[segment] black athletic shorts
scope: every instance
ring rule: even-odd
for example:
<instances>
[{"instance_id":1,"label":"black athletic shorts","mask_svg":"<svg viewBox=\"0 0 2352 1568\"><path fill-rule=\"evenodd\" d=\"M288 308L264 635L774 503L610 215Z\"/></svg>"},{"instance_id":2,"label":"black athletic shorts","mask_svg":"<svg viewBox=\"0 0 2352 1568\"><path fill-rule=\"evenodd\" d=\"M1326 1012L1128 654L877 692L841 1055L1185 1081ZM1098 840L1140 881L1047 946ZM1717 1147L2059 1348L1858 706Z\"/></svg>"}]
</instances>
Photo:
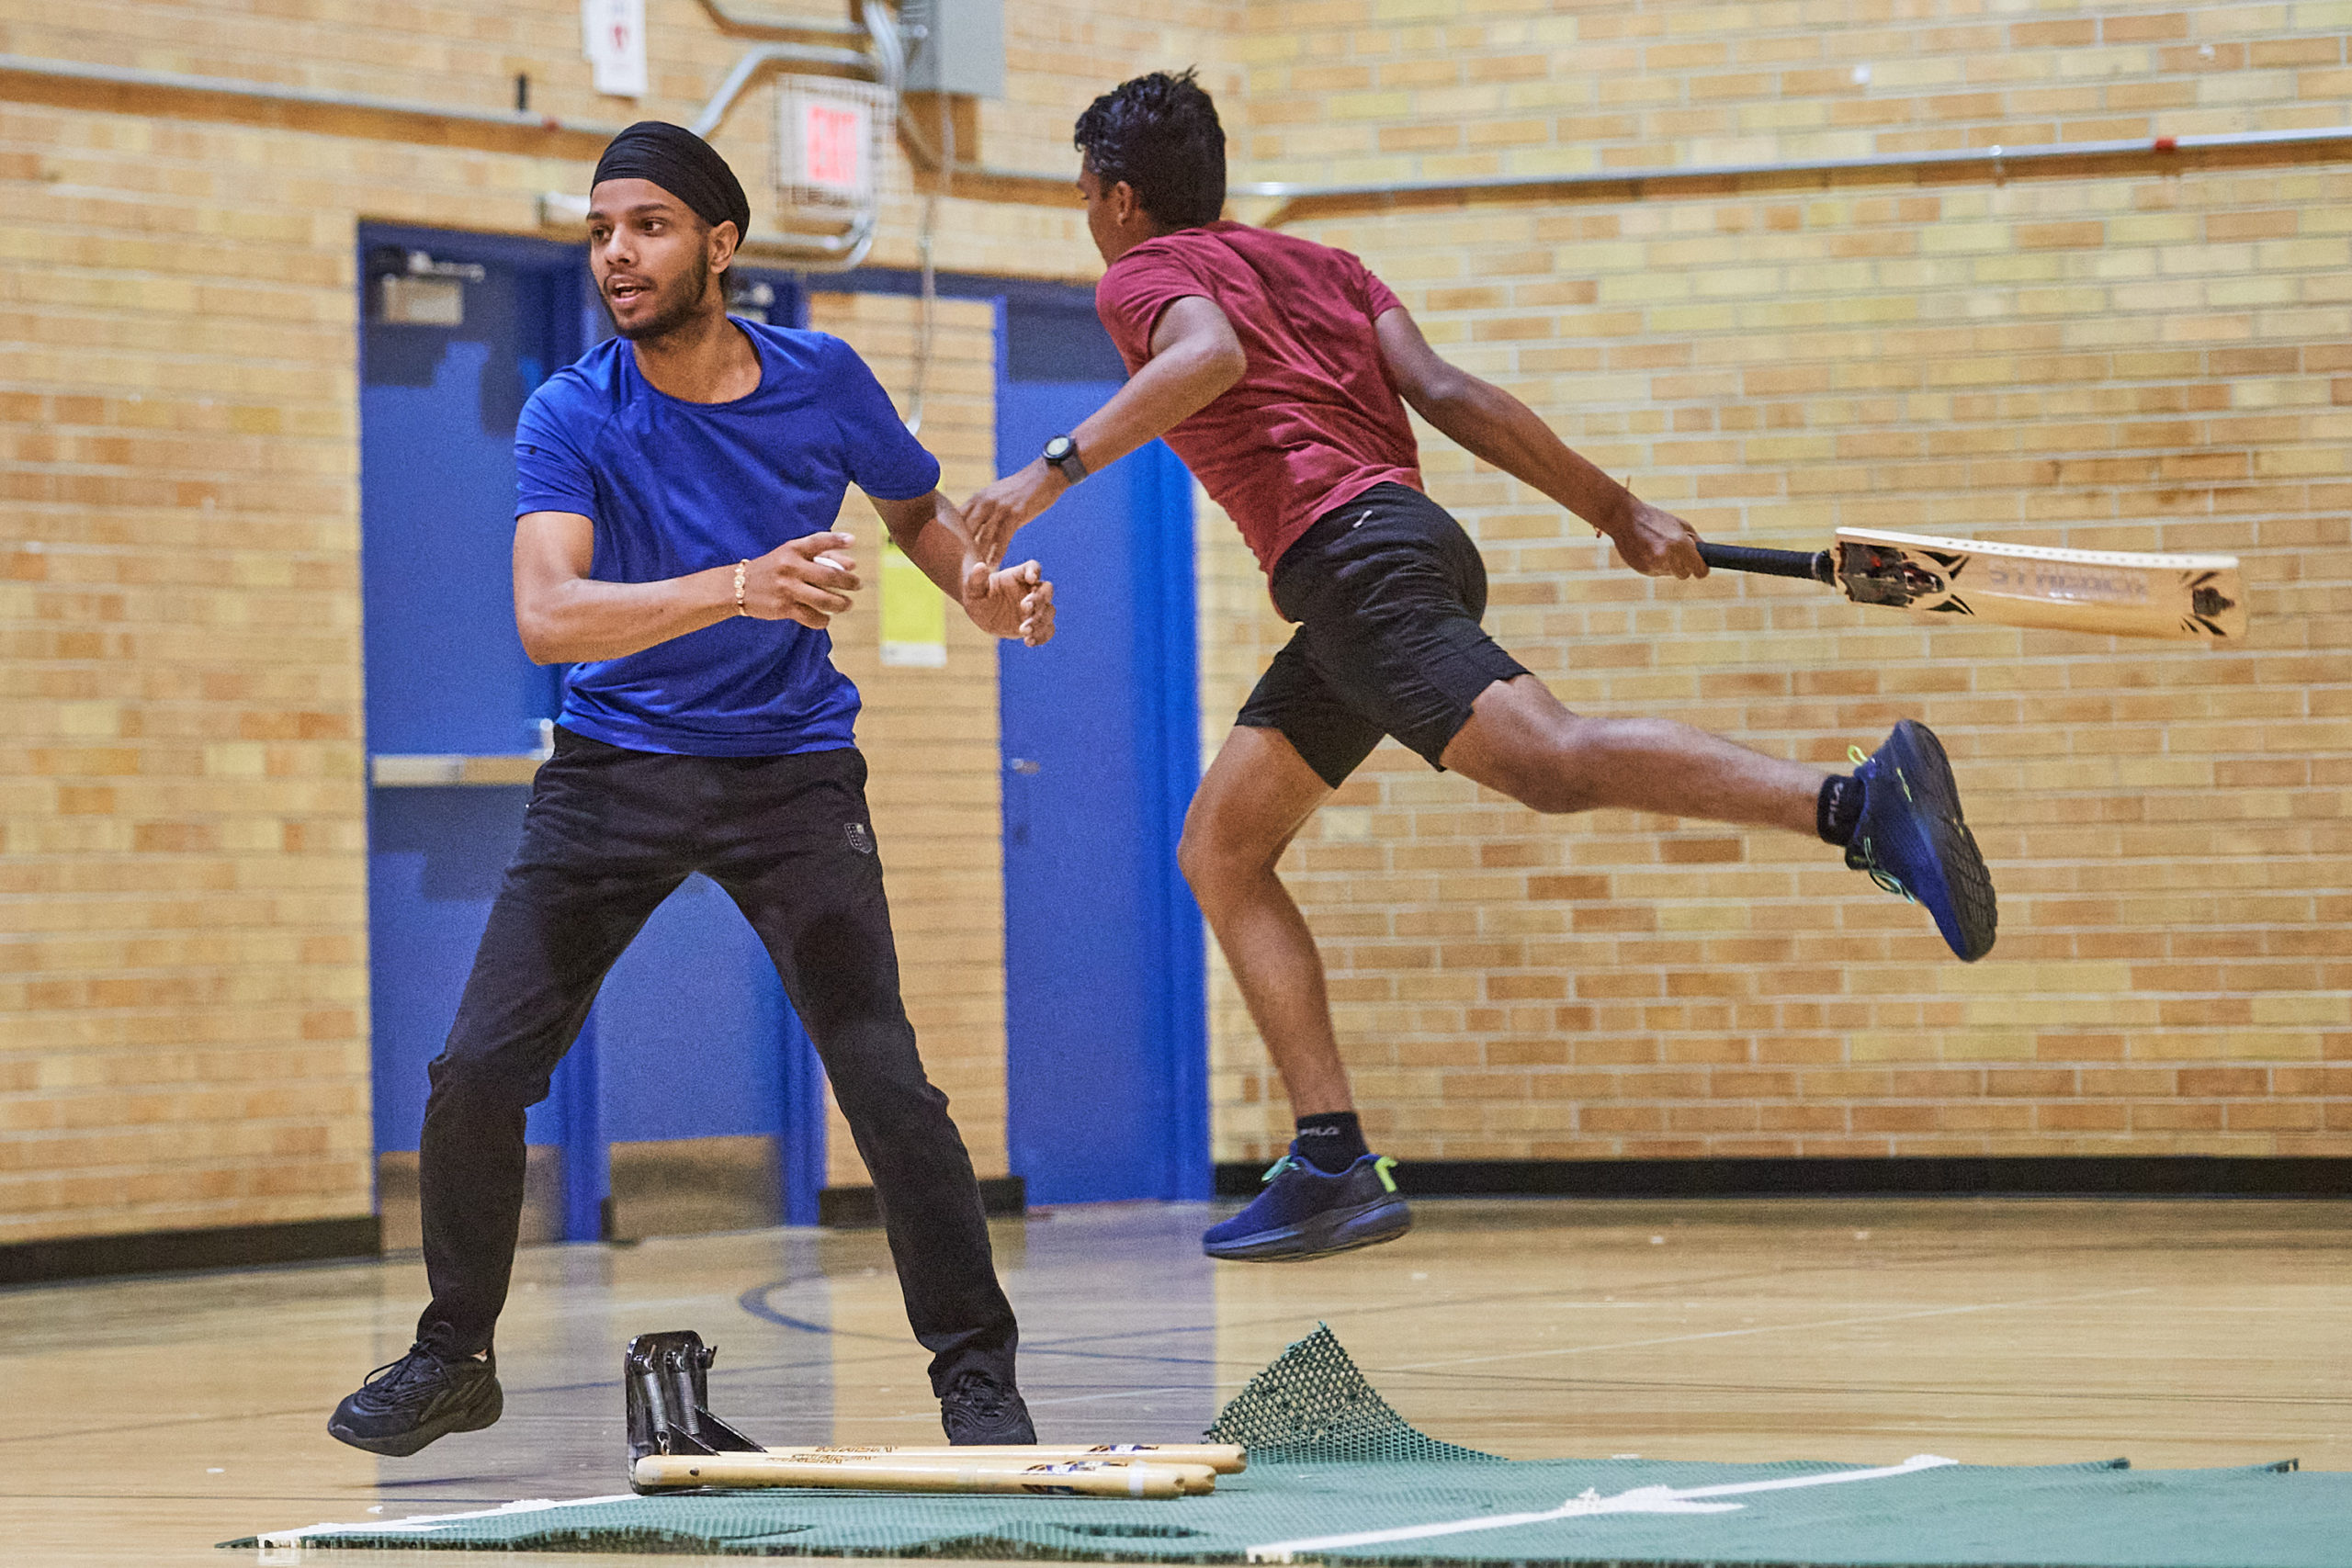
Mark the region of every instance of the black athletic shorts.
<instances>
[{"instance_id":1,"label":"black athletic shorts","mask_svg":"<svg viewBox=\"0 0 2352 1568\"><path fill-rule=\"evenodd\" d=\"M1448 513L1414 489L1385 482L1322 516L1276 560L1270 585L1277 609L1300 627L1261 679L1237 718L1238 726L1280 730L1320 777L1337 788L1388 734L1437 767L1445 748L1468 719L1476 698L1492 683L1529 673L1479 627L1487 595L1486 570L1475 543Z\"/></svg>"}]
</instances>

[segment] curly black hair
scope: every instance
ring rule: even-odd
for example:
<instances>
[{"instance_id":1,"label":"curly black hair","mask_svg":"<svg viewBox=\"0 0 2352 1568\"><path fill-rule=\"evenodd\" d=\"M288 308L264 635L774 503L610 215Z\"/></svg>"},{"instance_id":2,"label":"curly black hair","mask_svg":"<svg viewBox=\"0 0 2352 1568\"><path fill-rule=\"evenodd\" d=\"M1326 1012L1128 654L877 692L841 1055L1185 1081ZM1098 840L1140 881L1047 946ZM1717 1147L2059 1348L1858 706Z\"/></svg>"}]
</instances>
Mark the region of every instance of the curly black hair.
<instances>
[{"instance_id":1,"label":"curly black hair","mask_svg":"<svg viewBox=\"0 0 2352 1568\"><path fill-rule=\"evenodd\" d=\"M1076 122L1074 142L1106 189L1124 180L1135 189L1141 207L1164 231L1191 228L1216 220L1221 213L1226 195L1226 140L1211 96L1198 85L1194 68L1177 74L1157 72L1132 79L1095 99Z\"/></svg>"}]
</instances>

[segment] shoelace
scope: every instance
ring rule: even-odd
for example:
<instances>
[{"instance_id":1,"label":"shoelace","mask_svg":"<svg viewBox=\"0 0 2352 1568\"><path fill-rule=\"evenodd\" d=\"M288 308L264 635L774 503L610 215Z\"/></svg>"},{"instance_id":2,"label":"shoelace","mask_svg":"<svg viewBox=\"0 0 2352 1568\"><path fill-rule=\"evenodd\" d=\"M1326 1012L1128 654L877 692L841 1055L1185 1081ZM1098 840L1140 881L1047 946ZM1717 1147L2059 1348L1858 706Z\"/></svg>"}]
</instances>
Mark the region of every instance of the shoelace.
<instances>
[{"instance_id":1,"label":"shoelace","mask_svg":"<svg viewBox=\"0 0 2352 1568\"><path fill-rule=\"evenodd\" d=\"M1883 868L1878 860L1871 840L1865 838L1858 841L1861 863L1860 869L1863 869L1877 886L1883 891L1900 896L1916 904L1917 899L1900 879Z\"/></svg>"},{"instance_id":2,"label":"shoelace","mask_svg":"<svg viewBox=\"0 0 2352 1568\"><path fill-rule=\"evenodd\" d=\"M954 1384L944 1397L944 1402L967 1411L982 1422L994 1422L1003 1416L1009 1405L1009 1392L992 1381L978 1376L966 1376Z\"/></svg>"},{"instance_id":3,"label":"shoelace","mask_svg":"<svg viewBox=\"0 0 2352 1568\"><path fill-rule=\"evenodd\" d=\"M1860 866L1881 890L1902 897L1916 905L1917 899L1901 880L1884 868L1877 858L1872 841L1868 837L1859 840L1859 851L1861 857ZM1858 746L1849 744L1848 754L1849 761L1859 766L1869 762L1870 757ZM1910 794L1909 788L1899 769L1894 769L1894 775L1908 799Z\"/></svg>"},{"instance_id":4,"label":"shoelace","mask_svg":"<svg viewBox=\"0 0 2352 1568\"><path fill-rule=\"evenodd\" d=\"M1261 1178L1261 1185L1271 1183L1282 1171L1295 1167L1311 1170L1316 1174L1325 1174L1317 1168L1304 1164L1286 1152L1269 1167ZM1391 1173L1396 1162L1393 1157L1383 1156L1374 1160L1374 1170L1386 1191L1394 1192L1397 1190Z\"/></svg>"},{"instance_id":5,"label":"shoelace","mask_svg":"<svg viewBox=\"0 0 2352 1568\"><path fill-rule=\"evenodd\" d=\"M1913 797L1907 780L1901 768L1891 766L1889 770L1903 791L1907 801ZM1867 763L1871 759L1857 746L1849 744L1848 754L1849 761L1857 765Z\"/></svg>"},{"instance_id":6,"label":"shoelace","mask_svg":"<svg viewBox=\"0 0 2352 1568\"><path fill-rule=\"evenodd\" d=\"M394 1361L374 1370L363 1382L363 1386L383 1394L397 1394L412 1385L430 1381L430 1369L438 1369L439 1362L421 1347L413 1347L411 1350Z\"/></svg>"}]
</instances>

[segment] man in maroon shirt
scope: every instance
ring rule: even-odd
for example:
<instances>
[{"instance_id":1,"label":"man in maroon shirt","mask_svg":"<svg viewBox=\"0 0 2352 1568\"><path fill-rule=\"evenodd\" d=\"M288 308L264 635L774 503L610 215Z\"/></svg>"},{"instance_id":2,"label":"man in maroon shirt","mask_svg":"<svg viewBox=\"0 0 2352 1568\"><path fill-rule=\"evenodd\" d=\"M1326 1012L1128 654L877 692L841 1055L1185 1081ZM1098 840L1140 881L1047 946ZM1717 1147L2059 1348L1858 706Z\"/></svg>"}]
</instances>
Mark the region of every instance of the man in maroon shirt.
<instances>
[{"instance_id":1,"label":"man in maroon shirt","mask_svg":"<svg viewBox=\"0 0 2352 1568\"><path fill-rule=\"evenodd\" d=\"M1885 887L1926 905L1957 955L1973 962L1993 945L1996 901L1939 743L1909 719L1850 774L1829 776L1669 721L1574 715L1479 627L1487 585L1476 544L1424 493L1407 406L1476 455L1542 491L1610 536L1628 566L1648 576L1705 576L1690 525L1638 499L1559 441L1518 399L1441 360L1395 296L1351 254L1222 220L1225 141L1209 96L1188 73L1141 76L1094 101L1075 129L1090 231L1106 264L1097 307L1133 378L1105 406L965 509L982 552L995 561L1015 530L1093 470L1162 435L1238 526L1268 574L1274 605L1300 629L1271 663L1195 795L1179 860L1230 965L1298 1116L1296 1139L1250 1207L1204 1237L1212 1257L1292 1258L1386 1241L1410 1225L1385 1160L1369 1153L1354 1112L1312 933L1275 873L1280 855L1316 809L1387 734L1423 756L1546 813L1615 807L1816 833Z\"/></svg>"}]
</instances>

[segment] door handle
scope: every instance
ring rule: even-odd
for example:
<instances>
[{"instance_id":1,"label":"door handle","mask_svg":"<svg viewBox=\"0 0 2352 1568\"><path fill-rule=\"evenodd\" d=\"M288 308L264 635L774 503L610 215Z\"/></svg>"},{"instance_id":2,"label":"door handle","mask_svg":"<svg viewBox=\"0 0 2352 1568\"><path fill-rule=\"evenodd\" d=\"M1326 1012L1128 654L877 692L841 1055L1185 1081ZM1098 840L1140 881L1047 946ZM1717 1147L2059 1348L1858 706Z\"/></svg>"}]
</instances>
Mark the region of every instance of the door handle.
<instances>
[{"instance_id":1,"label":"door handle","mask_svg":"<svg viewBox=\"0 0 2352 1568\"><path fill-rule=\"evenodd\" d=\"M1035 775L1041 772L1041 763L1033 760L1016 758L1009 760L1008 766L1015 773L1024 775Z\"/></svg>"}]
</instances>

